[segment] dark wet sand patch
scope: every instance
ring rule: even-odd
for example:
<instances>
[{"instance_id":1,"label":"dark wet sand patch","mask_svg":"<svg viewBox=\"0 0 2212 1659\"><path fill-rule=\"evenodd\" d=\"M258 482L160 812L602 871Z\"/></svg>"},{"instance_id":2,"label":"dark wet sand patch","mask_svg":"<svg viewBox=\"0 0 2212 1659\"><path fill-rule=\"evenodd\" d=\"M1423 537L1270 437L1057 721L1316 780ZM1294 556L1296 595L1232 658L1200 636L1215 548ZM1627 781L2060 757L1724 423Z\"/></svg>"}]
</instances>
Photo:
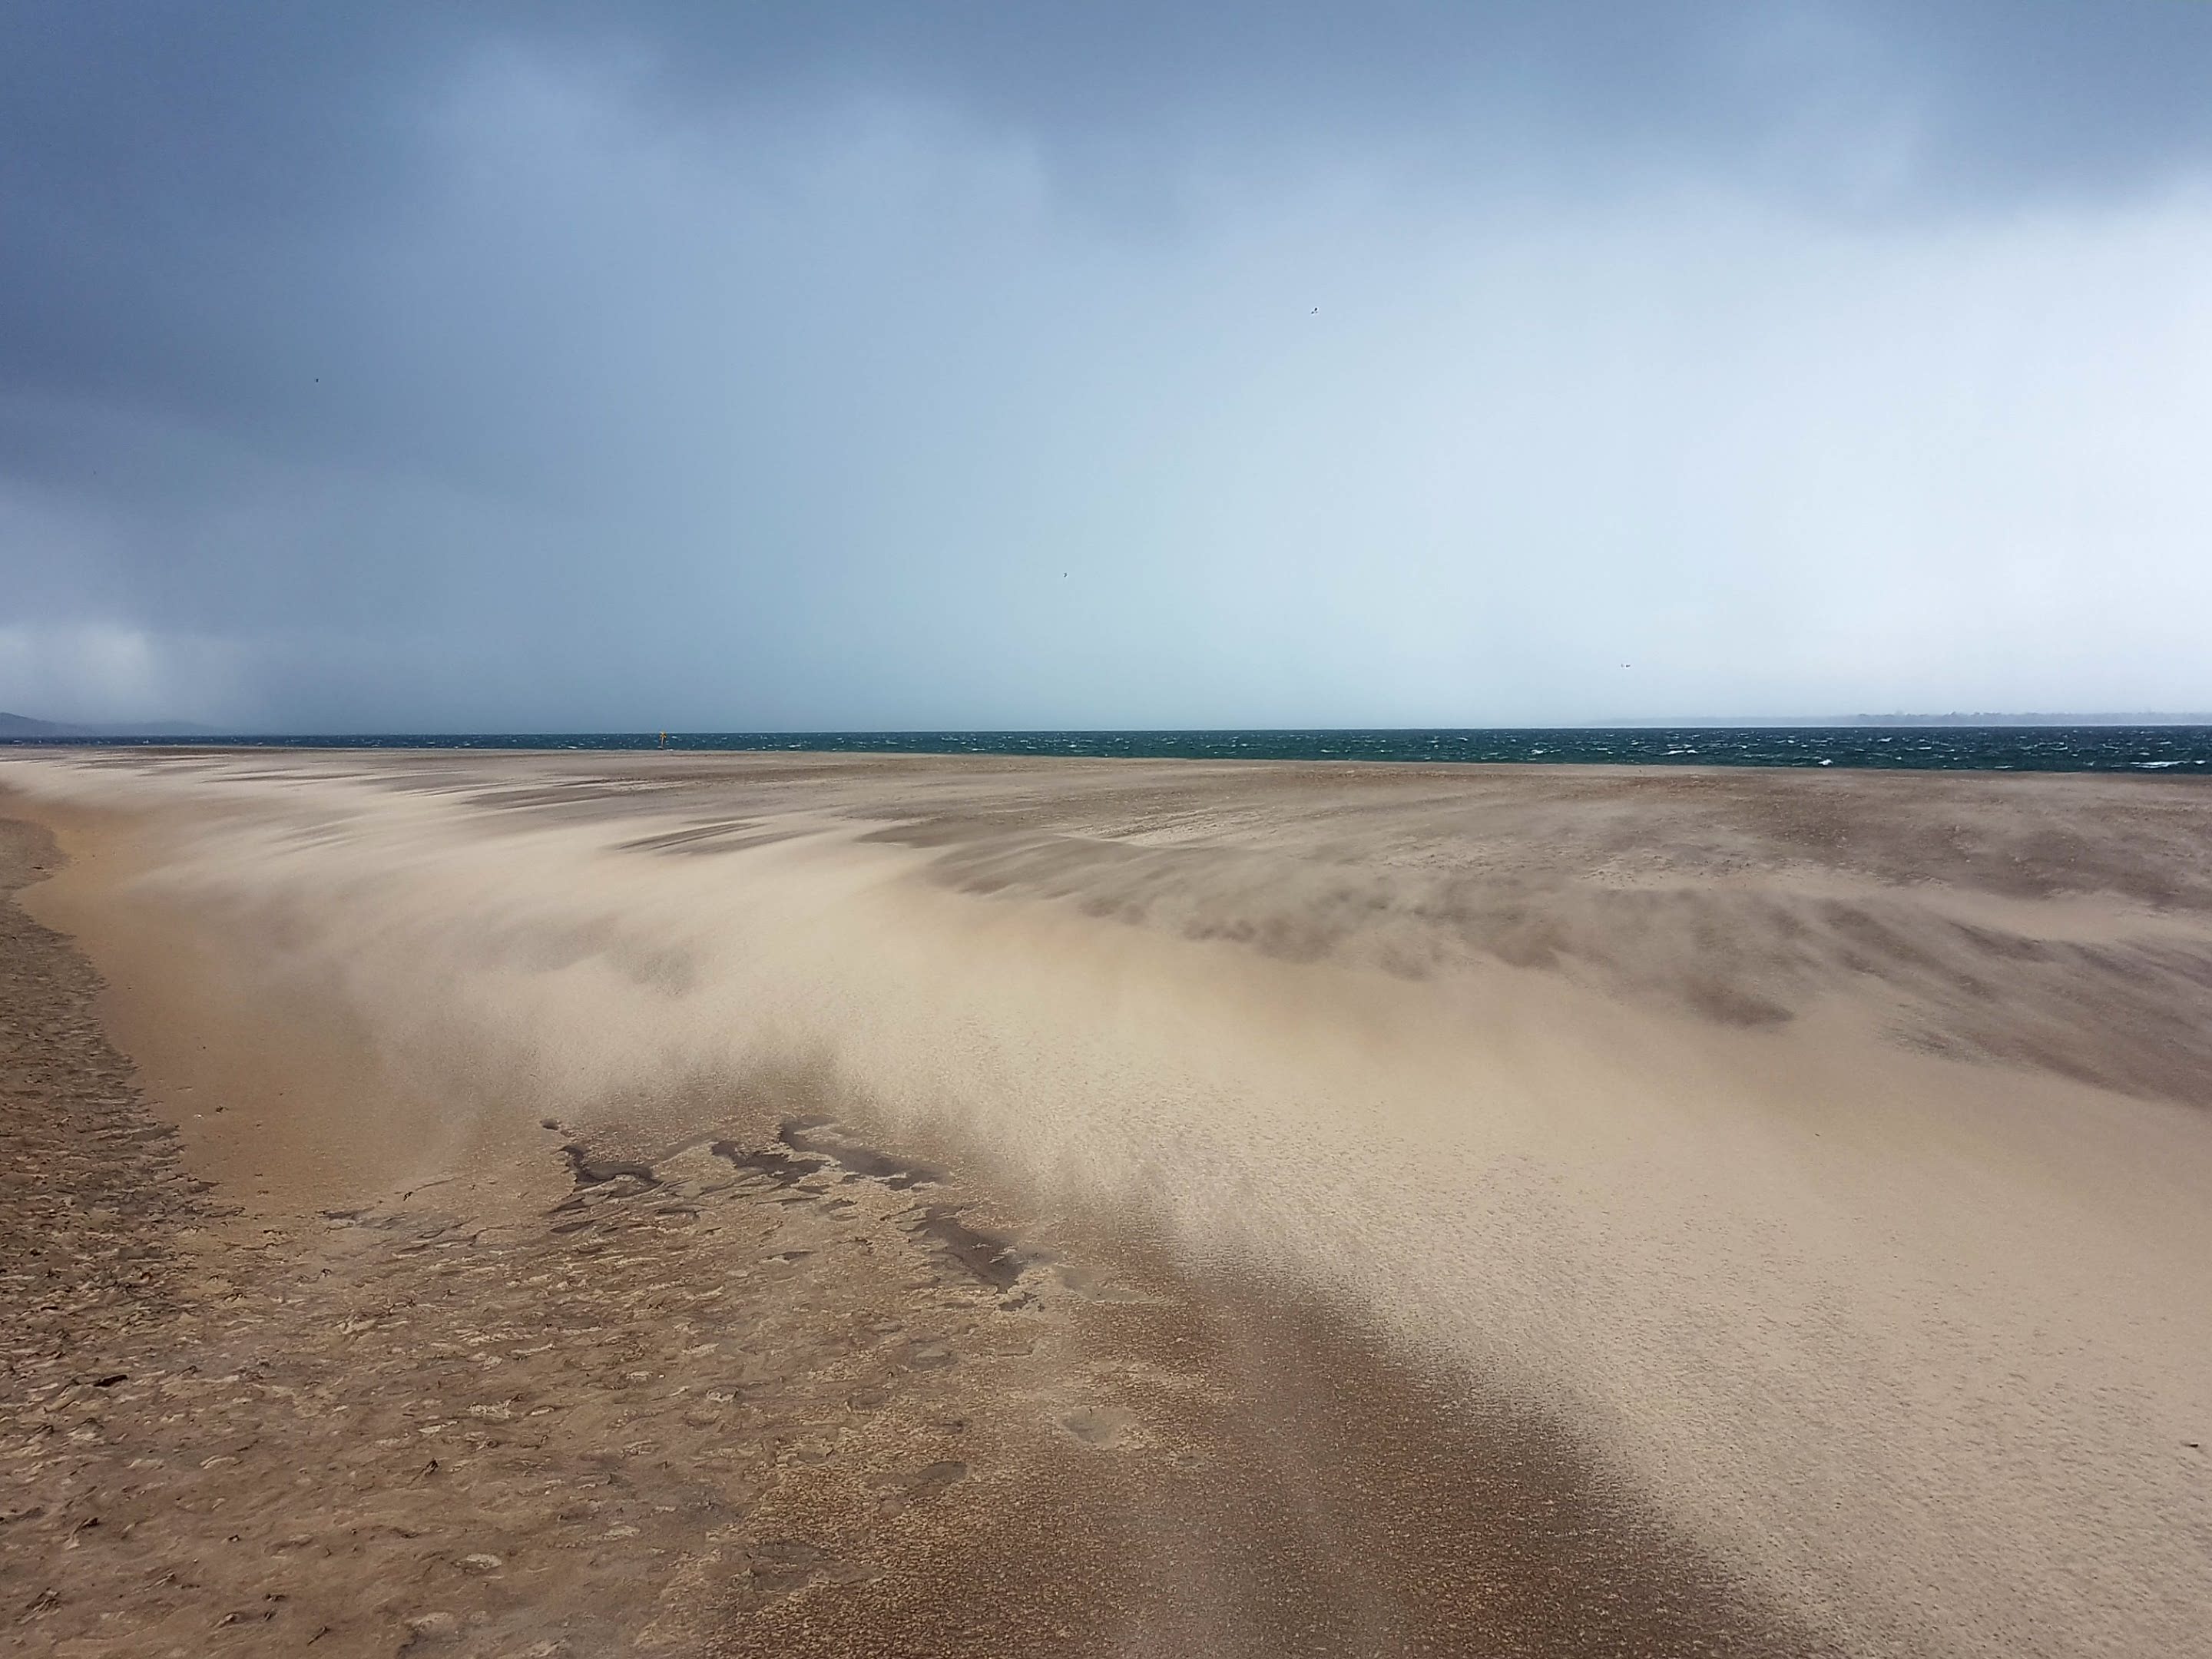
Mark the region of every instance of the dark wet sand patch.
<instances>
[{"instance_id":1,"label":"dark wet sand patch","mask_svg":"<svg viewBox=\"0 0 2212 1659\"><path fill-rule=\"evenodd\" d=\"M961 1220L962 1209L957 1206L935 1205L927 1206L909 1229L915 1237L928 1240L977 1280L1001 1291L1011 1290L1037 1257L1019 1249L1011 1237L971 1227Z\"/></svg>"},{"instance_id":2,"label":"dark wet sand patch","mask_svg":"<svg viewBox=\"0 0 2212 1659\"><path fill-rule=\"evenodd\" d=\"M580 1144L568 1143L559 1148L562 1156L568 1160L575 1186L582 1188L627 1178L651 1186L659 1184L651 1165L637 1162L594 1155Z\"/></svg>"},{"instance_id":3,"label":"dark wet sand patch","mask_svg":"<svg viewBox=\"0 0 2212 1659\"><path fill-rule=\"evenodd\" d=\"M659 833L617 843L617 850L698 856L728 853L786 842L803 832L788 828L763 825L757 821L745 819L699 824L682 830Z\"/></svg>"}]
</instances>

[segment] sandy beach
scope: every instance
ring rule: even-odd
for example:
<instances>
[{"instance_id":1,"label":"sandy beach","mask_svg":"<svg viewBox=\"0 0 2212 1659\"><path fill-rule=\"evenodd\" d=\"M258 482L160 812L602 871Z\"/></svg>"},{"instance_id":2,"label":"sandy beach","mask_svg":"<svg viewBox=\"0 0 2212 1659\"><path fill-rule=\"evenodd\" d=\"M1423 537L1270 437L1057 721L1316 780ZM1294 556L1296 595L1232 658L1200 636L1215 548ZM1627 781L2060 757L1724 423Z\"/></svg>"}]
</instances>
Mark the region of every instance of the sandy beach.
<instances>
[{"instance_id":1,"label":"sandy beach","mask_svg":"<svg viewBox=\"0 0 2212 1659\"><path fill-rule=\"evenodd\" d=\"M15 753L0 758L0 1133L8 1139L0 1271L9 1286L0 1559L10 1642L52 1654L1644 1654L2212 1655L2212 793L2155 777L808 757L270 751Z\"/></svg>"}]
</instances>

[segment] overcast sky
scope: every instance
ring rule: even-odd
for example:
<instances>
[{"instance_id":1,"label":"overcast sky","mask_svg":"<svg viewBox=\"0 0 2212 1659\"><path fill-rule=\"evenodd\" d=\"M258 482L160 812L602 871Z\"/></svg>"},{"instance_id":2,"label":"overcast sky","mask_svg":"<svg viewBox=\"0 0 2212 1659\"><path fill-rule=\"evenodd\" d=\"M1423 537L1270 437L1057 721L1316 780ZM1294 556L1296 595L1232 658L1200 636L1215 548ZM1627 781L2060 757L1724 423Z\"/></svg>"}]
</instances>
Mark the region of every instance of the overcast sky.
<instances>
[{"instance_id":1,"label":"overcast sky","mask_svg":"<svg viewBox=\"0 0 2212 1659\"><path fill-rule=\"evenodd\" d=\"M0 708L64 720L173 717L276 730L1474 724L1674 714L2212 706L2212 6L2193 0L1470 4L1136 3L321 5L0 3Z\"/></svg>"}]
</instances>

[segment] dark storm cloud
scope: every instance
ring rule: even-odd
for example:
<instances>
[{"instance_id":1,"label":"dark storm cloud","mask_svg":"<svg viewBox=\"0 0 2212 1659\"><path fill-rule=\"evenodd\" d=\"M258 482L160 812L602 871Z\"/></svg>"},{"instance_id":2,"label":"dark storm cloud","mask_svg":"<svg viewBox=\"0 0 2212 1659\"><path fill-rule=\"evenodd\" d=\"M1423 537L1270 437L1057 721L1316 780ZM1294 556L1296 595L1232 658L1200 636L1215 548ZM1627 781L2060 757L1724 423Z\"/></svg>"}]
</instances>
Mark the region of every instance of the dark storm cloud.
<instances>
[{"instance_id":1,"label":"dark storm cloud","mask_svg":"<svg viewBox=\"0 0 2212 1659\"><path fill-rule=\"evenodd\" d=\"M192 199L278 216L339 204L406 163L412 120L426 90L456 58L499 41L559 51L636 55L667 94L713 101L883 88L945 101L1054 143L1140 152L1188 141L1327 142L1376 127L1489 161L1503 149L1588 147L1616 165L1638 143L1675 156L1753 155L1827 114L1896 112L1914 121L1927 149L1920 183L1999 190L2135 181L2203 160L2212 130L2203 79L2212 18L2190 0L2099 6L2052 0L1832 0L1828 3L1651 5L1625 0L1512 6L1439 3L1012 5L629 4L25 5L11 8L0 83L8 112L10 191L155 213Z\"/></svg>"},{"instance_id":2,"label":"dark storm cloud","mask_svg":"<svg viewBox=\"0 0 2212 1659\"><path fill-rule=\"evenodd\" d=\"M137 397L204 420L259 417L308 440L329 400L305 389L359 319L353 276L371 263L384 216L436 186L425 123L459 68L486 53L513 49L628 66L629 94L649 117L678 124L734 104L801 107L811 100L892 96L939 104L1034 145L1073 187L1111 200L1166 190L1177 167L1210 154L1285 167L1387 147L1447 186L1687 173L1796 192L1866 198L1863 152L1898 127L1910 154L1862 210L2150 188L2202 162L2212 145L2212 6L1984 3L1649 5L181 4L15 5L0 52L0 368L11 389Z\"/></svg>"},{"instance_id":3,"label":"dark storm cloud","mask_svg":"<svg viewBox=\"0 0 2212 1659\"><path fill-rule=\"evenodd\" d=\"M1312 719L1263 689L1310 678L1334 618L1319 609L1249 623L1251 584L1325 520L1347 560L1374 534L1497 546L1529 520L1484 522L1472 484L1418 524L1389 519L1435 477L1407 459L1454 422L1551 462L1613 440L1583 428L1600 392L1615 411L1678 376L1701 396L1698 355L1683 343L1738 302L1699 238L1741 234L1761 339L1816 333L1850 303L1806 252L1830 227L1875 264L1905 325L1869 310L1853 338L1954 337L1972 283L1899 251L2040 216L2154 205L2201 177L2212 156L2212 6L1860 3L1652 5L15 5L0 13L0 694L198 697L210 709L310 708L331 723L449 718L633 720L668 703L736 719L718 687L763 720L895 716L915 686L943 695L921 719L1120 718L1080 686L1113 683L1133 653L1197 717ZM1289 359L1254 304L1304 316L1310 298L1360 295L1360 326L1320 357ZM1124 590L1086 635L1023 562L1090 561ZM1715 335L1697 349L1734 362L1741 405L1828 370L1752 362L1765 348ZM1752 204L1796 228L1677 230L1684 193ZM1405 654L1371 641L1331 671L1348 685L1382 684ZM1468 320L1455 296L1492 284L1526 319L1499 332ZM1403 449L1370 456L1372 410L1424 409ZM2086 317L2154 302L2102 302L2071 277L2039 301ZM2080 234L2061 229L2025 255L2039 271L2075 257ZM1449 665L1398 687L1396 708L1449 692ZM1893 418L1869 393L1851 453Z\"/></svg>"}]
</instances>

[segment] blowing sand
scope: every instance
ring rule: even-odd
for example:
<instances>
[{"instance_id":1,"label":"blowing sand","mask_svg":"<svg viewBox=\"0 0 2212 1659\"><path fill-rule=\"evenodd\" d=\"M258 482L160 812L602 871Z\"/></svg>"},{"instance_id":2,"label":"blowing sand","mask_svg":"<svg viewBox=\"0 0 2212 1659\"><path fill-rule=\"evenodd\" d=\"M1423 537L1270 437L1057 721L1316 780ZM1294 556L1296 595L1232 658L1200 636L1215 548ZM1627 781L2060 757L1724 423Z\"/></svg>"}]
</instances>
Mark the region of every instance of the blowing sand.
<instances>
[{"instance_id":1,"label":"blowing sand","mask_svg":"<svg viewBox=\"0 0 2212 1659\"><path fill-rule=\"evenodd\" d=\"M33 1310L10 1346L1 1559L16 1637L54 1652L842 1652L2212 1654L2212 794L2139 779L731 757L252 754L10 757L0 807L55 833L10 832L5 1122L12 1175L0 1268Z\"/></svg>"}]
</instances>

